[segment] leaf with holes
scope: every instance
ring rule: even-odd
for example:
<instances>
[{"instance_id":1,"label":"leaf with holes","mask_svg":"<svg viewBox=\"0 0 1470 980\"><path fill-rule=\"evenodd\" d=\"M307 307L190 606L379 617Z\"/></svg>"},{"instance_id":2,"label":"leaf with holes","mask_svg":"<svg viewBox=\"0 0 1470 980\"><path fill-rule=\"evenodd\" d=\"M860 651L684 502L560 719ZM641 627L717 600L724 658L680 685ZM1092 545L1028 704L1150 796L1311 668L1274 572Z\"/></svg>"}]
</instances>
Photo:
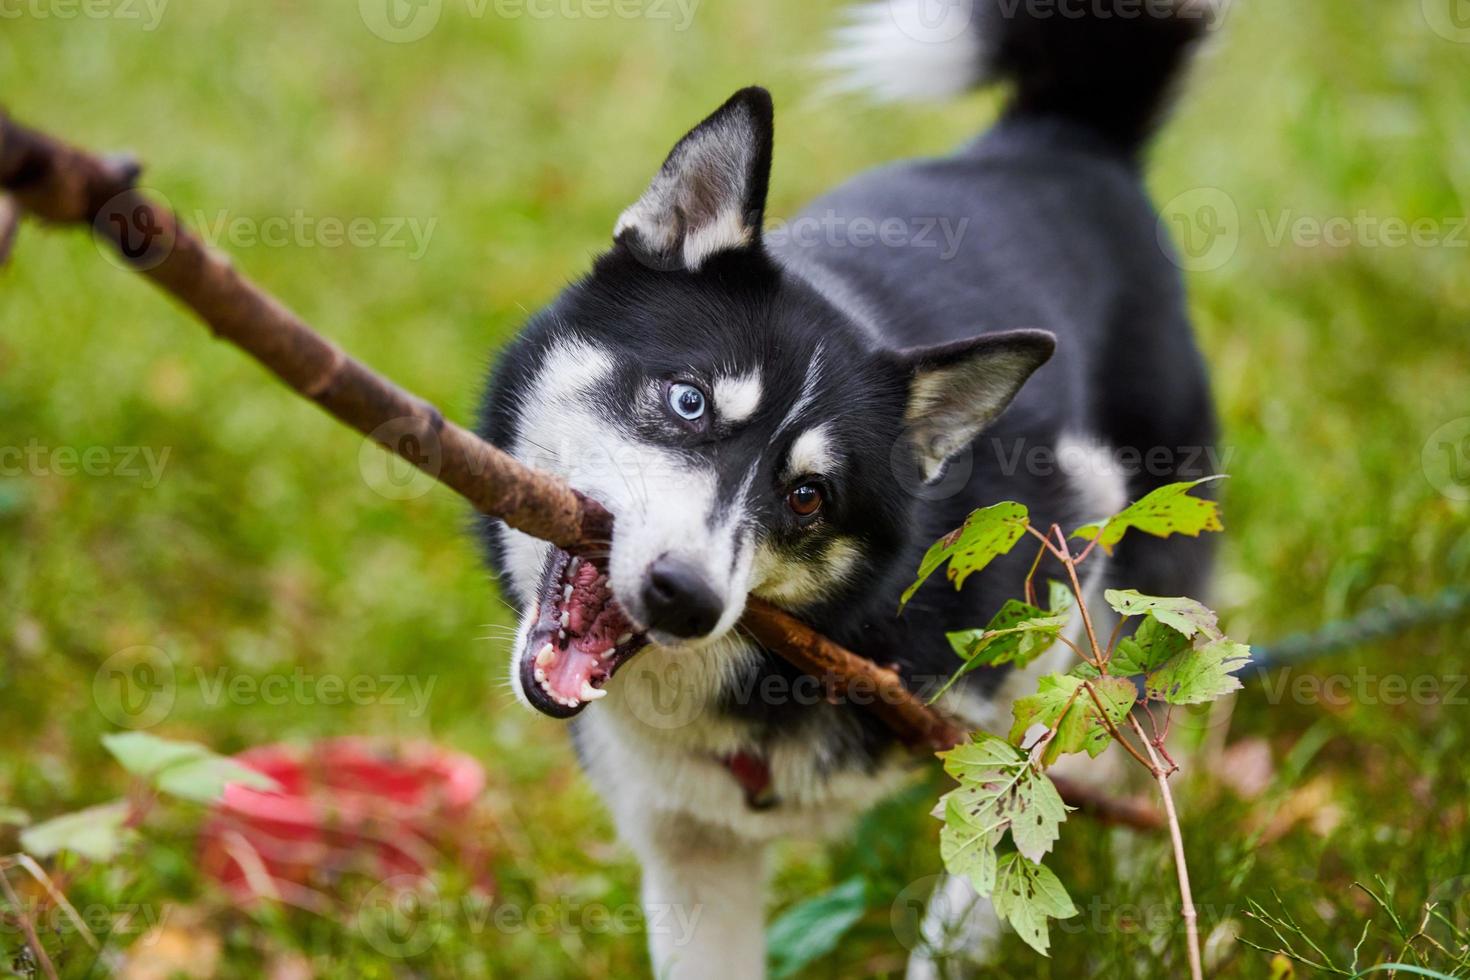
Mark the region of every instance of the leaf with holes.
<instances>
[{"instance_id":1,"label":"leaf with holes","mask_svg":"<svg viewBox=\"0 0 1470 980\"><path fill-rule=\"evenodd\" d=\"M95 862L106 862L115 858L131 839L133 833L125 826L131 809L126 801L120 800L54 818L21 831L20 840L22 850L38 858L46 858L62 850L68 850Z\"/></svg>"},{"instance_id":2,"label":"leaf with holes","mask_svg":"<svg viewBox=\"0 0 1470 980\"><path fill-rule=\"evenodd\" d=\"M994 881L996 859L994 849L1008 830L1019 851L1038 860L1054 845L1068 811L1051 781L1033 765L1029 755L995 736L981 734L976 741L940 754L946 770L960 785L942 797L937 815L946 822L941 835L941 852L948 870L968 877L979 893L987 895Z\"/></svg>"},{"instance_id":3,"label":"leaf with holes","mask_svg":"<svg viewBox=\"0 0 1470 980\"><path fill-rule=\"evenodd\" d=\"M1221 638L1197 650L1186 650L1149 675L1145 683L1146 697L1176 705L1187 705L1209 702L1240 689L1243 683L1233 674L1250 663L1251 653L1248 646Z\"/></svg>"},{"instance_id":4,"label":"leaf with holes","mask_svg":"<svg viewBox=\"0 0 1470 980\"><path fill-rule=\"evenodd\" d=\"M1050 766L1060 755L1085 751L1094 758L1108 746L1112 738L1097 701L1106 709L1106 720L1114 726L1124 721L1136 698L1136 690L1131 682L1122 678L1101 676L1091 681L1071 675L1052 674L1040 678L1037 693L1017 700L1013 706L1014 723L1008 737L1012 745L1021 745L1030 729L1037 725L1057 731L1043 751L1042 763ZM1097 695L1096 702L1084 686L1089 684Z\"/></svg>"},{"instance_id":5,"label":"leaf with holes","mask_svg":"<svg viewBox=\"0 0 1470 980\"><path fill-rule=\"evenodd\" d=\"M999 861L996 885L992 900L995 913L1009 923L1019 936L1042 955L1048 955L1049 947L1048 919L1069 918L1077 914L1077 910L1059 879L1046 867L1019 854L1008 854Z\"/></svg>"},{"instance_id":6,"label":"leaf with holes","mask_svg":"<svg viewBox=\"0 0 1470 980\"><path fill-rule=\"evenodd\" d=\"M962 525L932 545L921 560L917 580L901 595L900 612L917 590L941 564L949 562L948 576L958 590L969 575L982 569L998 556L1008 553L1026 532L1028 514L1027 507L1015 502L1003 502L972 512Z\"/></svg>"},{"instance_id":7,"label":"leaf with holes","mask_svg":"<svg viewBox=\"0 0 1470 980\"><path fill-rule=\"evenodd\" d=\"M1135 590L1106 590L1103 597L1114 610L1125 616L1151 614L1161 623L1178 631L1187 639L1193 639L1198 633L1213 639L1219 639L1223 634L1219 631L1217 616L1214 612L1196 600L1185 597L1159 597L1143 595Z\"/></svg>"},{"instance_id":8,"label":"leaf with holes","mask_svg":"<svg viewBox=\"0 0 1470 980\"><path fill-rule=\"evenodd\" d=\"M1203 531L1223 531L1218 502L1188 495L1189 490L1202 484L1223 478L1223 476L1211 476L1199 480L1169 484L1153 491L1110 518L1081 526L1072 532L1072 536L1096 541L1109 554L1130 528L1159 537L1181 534L1197 537Z\"/></svg>"},{"instance_id":9,"label":"leaf with holes","mask_svg":"<svg viewBox=\"0 0 1470 980\"><path fill-rule=\"evenodd\" d=\"M218 755L198 743L166 740L143 732L128 732L103 736L102 742L126 770L147 780L162 792L197 802L208 803L218 800L228 784L240 784L254 789L277 791L281 788L275 780L232 759Z\"/></svg>"},{"instance_id":10,"label":"leaf with holes","mask_svg":"<svg viewBox=\"0 0 1470 980\"><path fill-rule=\"evenodd\" d=\"M943 816L948 826L962 826L974 832L994 835L996 841L1008 828L1019 847L1041 856L1057 838L1057 828L1066 818L1066 809L1050 780L1033 766L1028 754L994 736L981 735L977 741L940 754L947 772L958 781L960 787L945 794Z\"/></svg>"},{"instance_id":11,"label":"leaf with holes","mask_svg":"<svg viewBox=\"0 0 1470 980\"><path fill-rule=\"evenodd\" d=\"M1146 616L1133 635L1121 639L1109 661L1109 669L1115 676L1129 676L1151 672L1189 647L1191 642L1184 634L1160 621L1151 611Z\"/></svg>"},{"instance_id":12,"label":"leaf with holes","mask_svg":"<svg viewBox=\"0 0 1470 980\"><path fill-rule=\"evenodd\" d=\"M950 802L946 801L945 824L940 831L940 852L945 869L951 874L968 879L978 895L988 896L994 888L997 864L996 848L1005 831L991 828L975 827L958 814L949 814Z\"/></svg>"}]
</instances>

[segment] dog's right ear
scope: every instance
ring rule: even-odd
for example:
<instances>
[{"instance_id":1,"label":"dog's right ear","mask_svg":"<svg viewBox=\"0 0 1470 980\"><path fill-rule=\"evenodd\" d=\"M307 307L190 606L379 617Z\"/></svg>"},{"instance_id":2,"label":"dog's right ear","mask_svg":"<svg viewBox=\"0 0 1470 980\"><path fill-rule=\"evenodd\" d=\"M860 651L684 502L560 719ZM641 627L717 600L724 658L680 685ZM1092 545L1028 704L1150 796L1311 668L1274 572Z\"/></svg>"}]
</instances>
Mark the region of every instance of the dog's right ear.
<instances>
[{"instance_id":1,"label":"dog's right ear","mask_svg":"<svg viewBox=\"0 0 1470 980\"><path fill-rule=\"evenodd\" d=\"M634 251L642 261L662 270L697 270L712 254L759 245L772 156L773 110L770 94L763 88L750 87L739 91L677 143L641 198L619 216L613 236L618 243Z\"/></svg>"},{"instance_id":2,"label":"dog's right ear","mask_svg":"<svg viewBox=\"0 0 1470 980\"><path fill-rule=\"evenodd\" d=\"M964 448L1005 410L1027 379L1052 356L1057 342L1053 334L1040 330L1024 329L983 335L943 345L909 349L889 354L899 365L907 379L908 397L904 419L911 435L921 475L927 484L937 480L949 459Z\"/></svg>"}]
</instances>

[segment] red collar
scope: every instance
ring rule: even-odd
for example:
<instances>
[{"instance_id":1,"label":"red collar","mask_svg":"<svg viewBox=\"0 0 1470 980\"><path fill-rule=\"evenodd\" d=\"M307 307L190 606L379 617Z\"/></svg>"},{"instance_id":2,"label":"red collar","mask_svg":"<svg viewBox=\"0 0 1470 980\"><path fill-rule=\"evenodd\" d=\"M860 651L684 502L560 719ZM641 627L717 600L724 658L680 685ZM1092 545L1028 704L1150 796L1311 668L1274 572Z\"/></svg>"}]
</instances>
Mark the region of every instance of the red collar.
<instances>
[{"instance_id":1,"label":"red collar","mask_svg":"<svg viewBox=\"0 0 1470 980\"><path fill-rule=\"evenodd\" d=\"M729 771L744 792L747 806L754 810L765 810L780 802L773 790L773 779L768 763L760 756L742 751L719 760Z\"/></svg>"}]
</instances>

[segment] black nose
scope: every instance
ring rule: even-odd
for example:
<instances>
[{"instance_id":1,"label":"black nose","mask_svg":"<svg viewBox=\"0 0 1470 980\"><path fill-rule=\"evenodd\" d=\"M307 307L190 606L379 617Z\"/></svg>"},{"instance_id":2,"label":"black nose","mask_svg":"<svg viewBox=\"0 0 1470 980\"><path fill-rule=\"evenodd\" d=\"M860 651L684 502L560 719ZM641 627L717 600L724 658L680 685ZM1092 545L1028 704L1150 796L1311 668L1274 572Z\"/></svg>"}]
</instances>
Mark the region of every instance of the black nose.
<instances>
[{"instance_id":1,"label":"black nose","mask_svg":"<svg viewBox=\"0 0 1470 980\"><path fill-rule=\"evenodd\" d=\"M648 627L683 638L693 638L709 634L717 624L723 611L723 602L696 566L665 554L650 567L642 598L649 618Z\"/></svg>"}]
</instances>

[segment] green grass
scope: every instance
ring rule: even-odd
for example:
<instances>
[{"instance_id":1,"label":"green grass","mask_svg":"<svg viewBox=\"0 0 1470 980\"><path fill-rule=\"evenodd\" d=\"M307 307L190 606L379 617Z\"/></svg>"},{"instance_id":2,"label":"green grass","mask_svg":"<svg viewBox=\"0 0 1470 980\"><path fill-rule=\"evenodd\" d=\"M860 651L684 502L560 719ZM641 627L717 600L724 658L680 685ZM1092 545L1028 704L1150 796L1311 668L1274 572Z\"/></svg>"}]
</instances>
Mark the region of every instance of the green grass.
<instances>
[{"instance_id":1,"label":"green grass","mask_svg":"<svg viewBox=\"0 0 1470 980\"><path fill-rule=\"evenodd\" d=\"M218 938L221 975L252 976L286 956L306 956L322 976L628 976L647 969L637 930L494 929L454 904L485 876L501 904L623 908L636 900L636 870L575 766L561 726L515 708L504 686L507 612L465 536L466 508L446 490L388 500L359 471L361 441L276 385L80 235L25 227L0 287L0 445L45 449L47 463L0 480L0 800L41 818L119 795L127 784L97 740L117 727L94 696L94 677L113 653L146 644L176 664L176 702L154 731L231 752L264 742L358 732L434 739L480 758L489 772L478 859L444 871L438 941L413 959L384 958L351 921L235 911L197 876L190 837L199 815L183 807L163 810L138 849L114 869L74 868L72 901L109 909L136 902ZM821 102L806 64L839 5L750 2L699 6L687 32L665 19L501 19L449 0L437 29L413 44L388 44L367 31L353 4L268 3L167 5L155 31L129 20L19 16L0 32L5 105L19 117L95 149L134 149L149 164L145 179L187 217L433 220L427 249L221 242L242 269L347 348L465 420L493 351L607 242L613 222L685 128L743 83L768 83L779 105L771 216L780 217L840 179L893 157L943 151L986 125L996 100L902 109ZM1194 312L1213 372L1230 454L1225 563L1217 597L1233 635L1261 642L1400 594L1421 594L1470 577L1470 507L1430 485L1420 452L1439 426L1470 415L1470 236L1458 226L1470 200L1468 48L1430 31L1419 4L1302 3L1237 5L1155 152L1149 181L1159 201L1228 201L1239 217L1229 261L1188 274ZM1385 882L1410 934L1430 896L1452 894L1470 872L1467 818L1467 628L1461 624L1378 644L1314 669L1349 677L1346 696L1323 700L1249 690L1205 735L1179 791L1195 884L1218 977L1264 977L1270 957L1230 938L1276 943L1246 912L1248 900L1285 912L1342 964L1370 919L1364 964L1422 952L1355 883ZM1174 976L1183 970L1165 845L1074 819L1054 864L1086 914L1055 933L1050 961L1011 939L996 977ZM938 864L935 823L916 794L855 845L782 849L772 912L861 871L895 894L921 893ZM228 703L207 696L215 672L257 677L412 675L434 685L426 712L392 704ZM1274 241L1281 218L1354 216L1436 221L1439 246ZM901 969L904 950L882 902L813 976L883 975ZM146 447L167 457L162 477L58 475L59 448ZM1267 789L1242 801L1219 780L1222 744L1263 738L1276 763ZM1359 671L1431 681L1460 702L1385 704ZM60 934L47 940L69 973L103 972L82 945ZM16 952L21 934L7 923L0 942Z\"/></svg>"}]
</instances>

